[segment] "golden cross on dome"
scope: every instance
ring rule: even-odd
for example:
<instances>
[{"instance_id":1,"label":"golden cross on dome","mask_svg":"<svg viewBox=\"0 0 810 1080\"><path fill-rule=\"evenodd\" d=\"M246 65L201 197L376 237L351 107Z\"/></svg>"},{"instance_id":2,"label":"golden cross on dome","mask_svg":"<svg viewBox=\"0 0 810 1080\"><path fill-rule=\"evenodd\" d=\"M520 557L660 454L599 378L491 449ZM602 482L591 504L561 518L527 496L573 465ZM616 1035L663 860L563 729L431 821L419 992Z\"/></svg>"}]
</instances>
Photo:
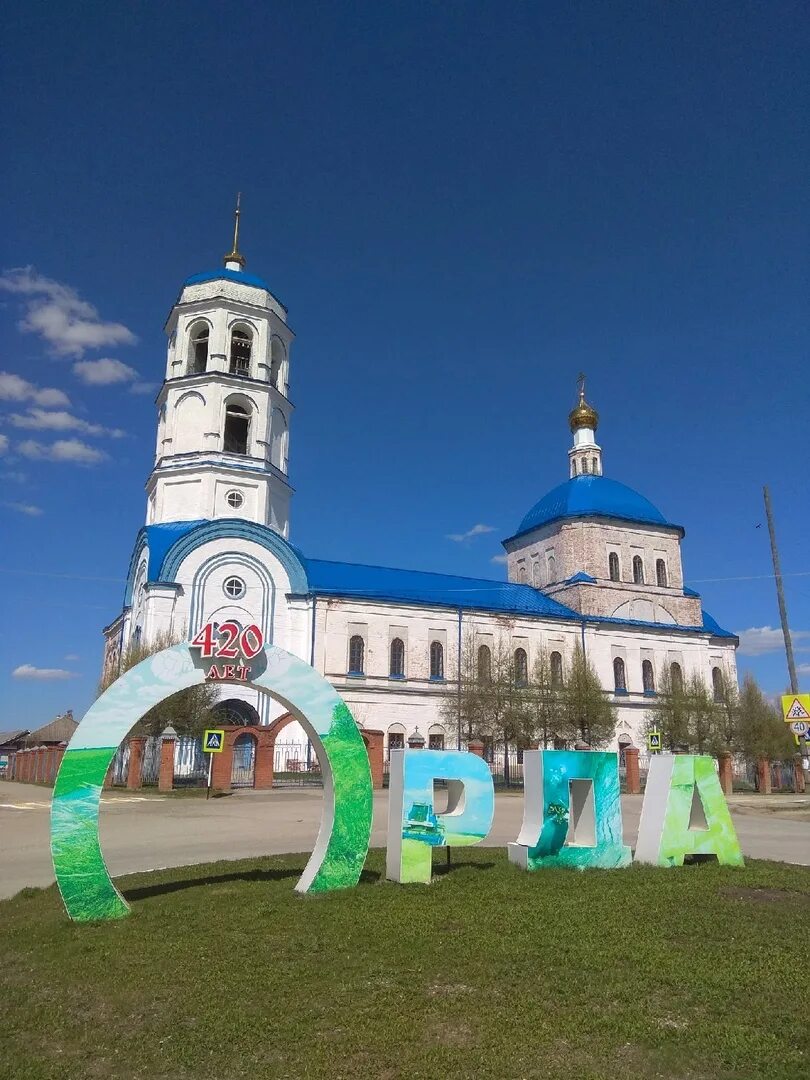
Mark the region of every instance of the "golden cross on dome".
<instances>
[{"instance_id":1,"label":"golden cross on dome","mask_svg":"<svg viewBox=\"0 0 810 1080\"><path fill-rule=\"evenodd\" d=\"M234 220L234 234L232 251L224 257L226 263L232 261L238 263L243 268L246 261L244 257L240 254L238 246L239 242L239 236L241 192L238 192L237 197Z\"/></svg>"},{"instance_id":2,"label":"golden cross on dome","mask_svg":"<svg viewBox=\"0 0 810 1080\"><path fill-rule=\"evenodd\" d=\"M577 379L578 391L579 396L580 400L584 400L585 394L585 385L586 377L584 373L580 372Z\"/></svg>"}]
</instances>

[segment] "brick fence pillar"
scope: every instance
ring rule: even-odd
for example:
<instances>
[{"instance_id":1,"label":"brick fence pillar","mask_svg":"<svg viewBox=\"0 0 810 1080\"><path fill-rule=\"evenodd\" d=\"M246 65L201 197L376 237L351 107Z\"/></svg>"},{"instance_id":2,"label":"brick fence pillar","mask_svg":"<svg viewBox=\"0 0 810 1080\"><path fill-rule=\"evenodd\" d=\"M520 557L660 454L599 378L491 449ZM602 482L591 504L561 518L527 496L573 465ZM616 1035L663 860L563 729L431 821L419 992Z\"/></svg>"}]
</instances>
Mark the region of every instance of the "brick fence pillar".
<instances>
[{"instance_id":1,"label":"brick fence pillar","mask_svg":"<svg viewBox=\"0 0 810 1080\"><path fill-rule=\"evenodd\" d=\"M245 731L245 727L231 727L225 729L224 747L222 751L213 754L212 777L211 787L216 790L226 792L231 790L231 783L233 763L233 745L238 735Z\"/></svg>"},{"instance_id":2,"label":"brick fence pillar","mask_svg":"<svg viewBox=\"0 0 810 1080\"><path fill-rule=\"evenodd\" d=\"M256 743L254 775L254 789L269 789L273 787L274 769L275 735L270 733L266 728L255 728L251 729L256 738Z\"/></svg>"},{"instance_id":3,"label":"brick fence pillar","mask_svg":"<svg viewBox=\"0 0 810 1080\"><path fill-rule=\"evenodd\" d=\"M733 780L732 755L730 751L725 751L718 754L719 770L719 779L722 790L726 796L732 795L733 789Z\"/></svg>"},{"instance_id":4,"label":"brick fence pillar","mask_svg":"<svg viewBox=\"0 0 810 1080\"><path fill-rule=\"evenodd\" d=\"M162 792L173 790L175 746L176 737L164 737L161 741L160 762L158 784L158 790Z\"/></svg>"},{"instance_id":5,"label":"brick fence pillar","mask_svg":"<svg viewBox=\"0 0 810 1080\"><path fill-rule=\"evenodd\" d=\"M801 755L797 754L794 758L793 764L794 772L794 786L796 794L804 794L806 790L806 784Z\"/></svg>"},{"instance_id":6,"label":"brick fence pillar","mask_svg":"<svg viewBox=\"0 0 810 1080\"><path fill-rule=\"evenodd\" d=\"M129 757L126 784L127 789L134 790L140 789L142 785L142 766L147 740L145 736L134 736L129 739Z\"/></svg>"},{"instance_id":7,"label":"brick fence pillar","mask_svg":"<svg viewBox=\"0 0 810 1080\"><path fill-rule=\"evenodd\" d=\"M625 747L624 753L625 757L626 775L626 790L627 794L639 795L641 791L639 761L639 749L635 747Z\"/></svg>"},{"instance_id":8,"label":"brick fence pillar","mask_svg":"<svg viewBox=\"0 0 810 1080\"><path fill-rule=\"evenodd\" d=\"M468 741L467 748L469 752L479 757L484 758L484 753L485 745L483 741L474 739Z\"/></svg>"},{"instance_id":9,"label":"brick fence pillar","mask_svg":"<svg viewBox=\"0 0 810 1080\"><path fill-rule=\"evenodd\" d=\"M362 734L368 755L373 789L381 789L383 785L384 761L384 734L381 730L363 729Z\"/></svg>"},{"instance_id":10,"label":"brick fence pillar","mask_svg":"<svg viewBox=\"0 0 810 1080\"><path fill-rule=\"evenodd\" d=\"M759 783L759 794L767 795L772 793L770 762L767 758L760 758L757 762L757 771Z\"/></svg>"}]
</instances>

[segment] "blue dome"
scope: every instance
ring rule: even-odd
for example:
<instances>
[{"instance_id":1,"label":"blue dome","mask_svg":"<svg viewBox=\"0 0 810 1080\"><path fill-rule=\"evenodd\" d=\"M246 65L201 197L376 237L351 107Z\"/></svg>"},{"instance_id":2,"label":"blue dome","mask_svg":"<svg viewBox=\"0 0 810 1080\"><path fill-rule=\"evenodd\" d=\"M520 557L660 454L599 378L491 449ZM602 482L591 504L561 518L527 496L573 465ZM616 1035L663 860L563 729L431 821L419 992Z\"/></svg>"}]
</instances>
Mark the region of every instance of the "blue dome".
<instances>
[{"instance_id":1,"label":"blue dome","mask_svg":"<svg viewBox=\"0 0 810 1080\"><path fill-rule=\"evenodd\" d=\"M241 271L237 271L223 268L192 275L183 282L184 287L199 284L210 281L221 280L231 281L240 284L256 287L264 290L271 291L269 285L259 276Z\"/></svg>"},{"instance_id":2,"label":"blue dome","mask_svg":"<svg viewBox=\"0 0 810 1080\"><path fill-rule=\"evenodd\" d=\"M532 507L522 520L515 535L519 535L560 519L582 517L607 517L645 524L673 527L653 504L637 492L621 483L603 476L584 475L572 478L550 491Z\"/></svg>"}]
</instances>

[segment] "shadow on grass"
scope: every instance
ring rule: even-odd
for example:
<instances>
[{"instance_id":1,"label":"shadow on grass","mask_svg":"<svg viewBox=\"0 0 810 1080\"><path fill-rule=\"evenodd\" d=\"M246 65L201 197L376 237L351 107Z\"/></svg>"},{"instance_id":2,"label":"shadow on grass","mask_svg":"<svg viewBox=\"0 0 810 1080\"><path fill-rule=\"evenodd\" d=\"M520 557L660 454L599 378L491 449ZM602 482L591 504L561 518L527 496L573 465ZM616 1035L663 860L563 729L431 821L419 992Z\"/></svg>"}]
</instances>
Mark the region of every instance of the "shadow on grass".
<instances>
[{"instance_id":1,"label":"shadow on grass","mask_svg":"<svg viewBox=\"0 0 810 1080\"><path fill-rule=\"evenodd\" d=\"M196 888L233 882L268 882L279 881L291 878L298 879L303 871L303 867L282 867L271 869L252 869L216 875L208 875L165 882L122 890L123 897L129 902L164 895ZM360 884L374 884L380 880L381 874L375 871L363 870L360 876Z\"/></svg>"},{"instance_id":2,"label":"shadow on grass","mask_svg":"<svg viewBox=\"0 0 810 1080\"><path fill-rule=\"evenodd\" d=\"M453 859L448 860L444 856L443 858L434 860L432 867L433 874L438 875L445 875L454 871L464 869L472 869L477 871L484 870L490 870L495 866L495 862L470 861Z\"/></svg>"}]
</instances>

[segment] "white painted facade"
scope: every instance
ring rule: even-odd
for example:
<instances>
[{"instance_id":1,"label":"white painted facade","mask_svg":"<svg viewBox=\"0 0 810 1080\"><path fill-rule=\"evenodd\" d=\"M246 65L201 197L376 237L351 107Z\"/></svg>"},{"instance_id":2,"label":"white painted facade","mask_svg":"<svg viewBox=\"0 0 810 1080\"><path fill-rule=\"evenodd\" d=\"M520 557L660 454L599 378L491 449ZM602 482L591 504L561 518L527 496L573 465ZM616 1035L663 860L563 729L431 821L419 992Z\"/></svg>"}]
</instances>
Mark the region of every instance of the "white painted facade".
<instances>
[{"instance_id":1,"label":"white painted facade","mask_svg":"<svg viewBox=\"0 0 810 1080\"><path fill-rule=\"evenodd\" d=\"M105 665L116 666L121 650L136 637L148 640L160 632L190 637L209 620L259 624L266 638L314 665L347 701L361 726L397 735L444 735L447 746L455 746L456 732L442 717L441 700L452 691L457 670L459 634L490 644L505 638L527 652L530 671L539 651L561 653L564 671L578 642L582 643L608 694L614 690L614 661L623 660L627 690L614 696L619 715L615 741L640 746L651 699L641 680L645 659L657 674L664 664L678 663L685 681L696 671L711 685L713 668L736 684L735 638L704 627L699 597L684 592L679 527L594 516L560 517L505 541L508 580L546 595L570 609L566 618L458 608L452 605L328 594L309 585L306 566L289 544L291 490L287 464L291 405L288 396L292 335L285 310L261 280L243 274L242 263L231 258L226 271L188 279L165 325L169 341L165 381L159 393L155 466L147 482L146 524L136 543L123 613L106 629ZM583 400L571 416L574 444L569 454L569 476L602 476L602 452L595 440L596 415ZM267 724L282 710L249 689L228 688L224 695L252 704ZM391 643L395 637L405 643L403 676L391 676ZM350 638L363 638L363 673L350 673ZM430 678L431 645L442 646L444 679ZM634 580L634 560L641 559L643 581Z\"/></svg>"}]
</instances>

